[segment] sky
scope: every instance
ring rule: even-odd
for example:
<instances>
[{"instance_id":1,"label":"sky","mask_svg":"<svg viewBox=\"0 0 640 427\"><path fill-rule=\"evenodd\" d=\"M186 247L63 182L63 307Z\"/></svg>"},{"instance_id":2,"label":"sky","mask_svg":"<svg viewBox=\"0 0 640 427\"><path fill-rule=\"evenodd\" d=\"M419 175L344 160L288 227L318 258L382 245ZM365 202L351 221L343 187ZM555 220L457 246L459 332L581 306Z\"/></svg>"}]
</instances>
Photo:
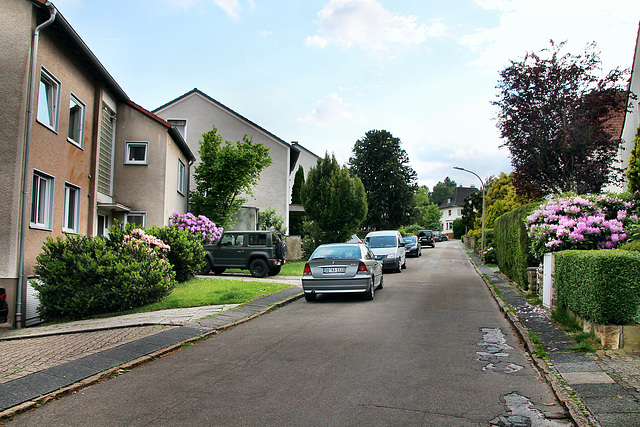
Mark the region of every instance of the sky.
<instances>
[{"instance_id":1,"label":"sky","mask_svg":"<svg viewBox=\"0 0 640 427\"><path fill-rule=\"evenodd\" d=\"M347 164L355 143L371 130L385 130L399 138L421 185L432 187L447 176L462 186L481 185L477 177L452 168L458 166L478 173L483 179L511 171L509 155L495 125L498 72L527 53L549 48L549 40L566 41L566 52L580 55L591 41L596 43L601 53L603 75L615 67L626 69L632 65L640 17L639 0L177 0L53 0L54 4L132 100L150 111L196 88L285 141L296 141L319 156L333 153L341 164Z\"/></svg>"}]
</instances>

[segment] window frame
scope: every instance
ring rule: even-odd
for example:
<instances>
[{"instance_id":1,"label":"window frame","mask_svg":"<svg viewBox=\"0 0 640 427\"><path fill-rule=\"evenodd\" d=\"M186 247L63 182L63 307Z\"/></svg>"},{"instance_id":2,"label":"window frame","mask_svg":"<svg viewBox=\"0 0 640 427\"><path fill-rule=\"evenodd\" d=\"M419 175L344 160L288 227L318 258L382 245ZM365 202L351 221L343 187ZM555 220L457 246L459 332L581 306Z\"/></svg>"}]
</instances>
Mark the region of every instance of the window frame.
<instances>
[{"instance_id":1,"label":"window frame","mask_svg":"<svg viewBox=\"0 0 640 427\"><path fill-rule=\"evenodd\" d=\"M64 192L64 199L63 220L62 231L67 233L78 234L79 232L80 207L81 197L81 188L65 181ZM72 192L74 193L73 206L69 203ZM69 227L69 221L71 218L73 222L72 227Z\"/></svg>"},{"instance_id":2,"label":"window frame","mask_svg":"<svg viewBox=\"0 0 640 427\"><path fill-rule=\"evenodd\" d=\"M130 212L126 212L124 216L124 222L125 224L130 223L129 218L130 217L141 217L142 219L142 224L132 223L137 226L146 227L146 219L147 213L142 211L132 211Z\"/></svg>"},{"instance_id":3,"label":"window frame","mask_svg":"<svg viewBox=\"0 0 640 427\"><path fill-rule=\"evenodd\" d=\"M30 215L30 227L32 228L51 231L53 226L53 213L54 191L55 178L50 175L35 169L34 168L32 178L31 210ZM42 182L46 183L43 195Z\"/></svg>"},{"instance_id":4,"label":"window frame","mask_svg":"<svg viewBox=\"0 0 640 427\"><path fill-rule=\"evenodd\" d=\"M149 150L148 149L148 141L125 141L125 151L124 164L131 165L148 165ZM144 146L145 152L144 160L130 160L130 148L138 148Z\"/></svg>"},{"instance_id":5,"label":"window frame","mask_svg":"<svg viewBox=\"0 0 640 427\"><path fill-rule=\"evenodd\" d=\"M75 145L81 149L83 149L84 133L84 128L86 105L75 95L71 92L70 97L69 114L69 118L67 134L67 141ZM79 124L77 119L74 122L75 126L73 126L74 134L77 129L78 135L69 136L72 131L72 103L79 107ZM79 140L73 138L77 136Z\"/></svg>"},{"instance_id":6,"label":"window frame","mask_svg":"<svg viewBox=\"0 0 640 427\"><path fill-rule=\"evenodd\" d=\"M177 189L178 193L184 196L186 192L186 166L184 162L179 157L178 162L178 170L177 185Z\"/></svg>"},{"instance_id":7,"label":"window frame","mask_svg":"<svg viewBox=\"0 0 640 427\"><path fill-rule=\"evenodd\" d=\"M38 102L36 112L36 120L46 127L57 133L58 133L60 100L61 92L61 82L50 72L43 66L41 66L38 94ZM46 103L46 113L49 116L47 121L42 115L45 110L42 105L43 98ZM42 91L44 85L46 90Z\"/></svg>"}]
</instances>

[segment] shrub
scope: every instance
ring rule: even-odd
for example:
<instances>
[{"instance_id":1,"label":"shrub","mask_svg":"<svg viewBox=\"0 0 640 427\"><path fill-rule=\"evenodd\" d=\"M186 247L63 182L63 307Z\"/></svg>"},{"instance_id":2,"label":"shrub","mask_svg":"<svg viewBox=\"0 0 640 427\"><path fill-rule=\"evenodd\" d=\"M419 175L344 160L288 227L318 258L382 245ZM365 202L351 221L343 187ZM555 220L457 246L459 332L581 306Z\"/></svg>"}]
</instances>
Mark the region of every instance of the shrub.
<instances>
[{"instance_id":1,"label":"shrub","mask_svg":"<svg viewBox=\"0 0 640 427\"><path fill-rule=\"evenodd\" d=\"M532 242L532 249L535 255L540 258L545 252L553 252L569 249L612 249L621 241L625 240L627 236L626 224L638 217L634 214L629 214L629 210L633 207L632 203L610 195L593 195L589 196L561 195L543 204L527 218L528 232Z\"/></svg>"},{"instance_id":2,"label":"shrub","mask_svg":"<svg viewBox=\"0 0 640 427\"><path fill-rule=\"evenodd\" d=\"M196 216L191 213L181 214L177 213L173 213L169 221L169 225L183 230L187 230L201 238L203 244L209 244L214 242L220 238L223 232L223 228L217 226L205 216L203 215Z\"/></svg>"},{"instance_id":3,"label":"shrub","mask_svg":"<svg viewBox=\"0 0 640 427\"><path fill-rule=\"evenodd\" d=\"M494 247L496 251L496 258L500 270L524 289L528 289L528 281L527 268L538 264L530 250L531 241L527 234L527 230L525 224L525 218L540 205L538 203L531 203L515 209L499 217L494 223Z\"/></svg>"},{"instance_id":4,"label":"shrub","mask_svg":"<svg viewBox=\"0 0 640 427\"><path fill-rule=\"evenodd\" d=\"M167 256L168 261L170 262L175 273L177 281L183 282L193 277L201 271L205 265L205 253L201 242L202 240L200 236L196 235L185 229L181 229L174 226L169 226L161 228L154 226L147 231L149 233L162 241L170 247Z\"/></svg>"},{"instance_id":5,"label":"shrub","mask_svg":"<svg viewBox=\"0 0 640 427\"><path fill-rule=\"evenodd\" d=\"M453 235L454 239L460 239L464 236L466 227L462 218L458 218L453 221Z\"/></svg>"},{"instance_id":6,"label":"shrub","mask_svg":"<svg viewBox=\"0 0 640 427\"><path fill-rule=\"evenodd\" d=\"M636 241L628 242L620 246L619 249L623 250L640 252L640 240L634 240Z\"/></svg>"},{"instance_id":7,"label":"shrub","mask_svg":"<svg viewBox=\"0 0 640 427\"><path fill-rule=\"evenodd\" d=\"M555 268L554 277L559 306L567 308L586 319L601 324L623 324L635 321L640 311L640 254L635 252L616 250L570 250L557 253L555 259Z\"/></svg>"},{"instance_id":8,"label":"shrub","mask_svg":"<svg viewBox=\"0 0 640 427\"><path fill-rule=\"evenodd\" d=\"M168 294L175 286L174 274L168 261L161 258L156 251L133 241L116 246L102 237L68 236L65 238L47 239L40 254L36 258L35 272L42 281L33 283L34 288L40 293L40 315L47 320L79 319L98 314L125 310L159 300Z\"/></svg>"}]
</instances>

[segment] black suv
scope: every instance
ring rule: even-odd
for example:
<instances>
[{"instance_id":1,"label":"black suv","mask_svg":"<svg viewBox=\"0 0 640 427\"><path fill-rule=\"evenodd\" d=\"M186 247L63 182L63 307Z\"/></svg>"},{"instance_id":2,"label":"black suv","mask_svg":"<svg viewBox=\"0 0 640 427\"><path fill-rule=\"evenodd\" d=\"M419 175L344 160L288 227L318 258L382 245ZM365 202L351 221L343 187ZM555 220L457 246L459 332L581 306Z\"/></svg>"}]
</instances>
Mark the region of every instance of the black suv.
<instances>
[{"instance_id":1,"label":"black suv","mask_svg":"<svg viewBox=\"0 0 640 427\"><path fill-rule=\"evenodd\" d=\"M419 230L417 234L417 236L420 242L421 246L426 247L424 246L429 246L433 248L435 247L434 235L432 230Z\"/></svg>"},{"instance_id":2,"label":"black suv","mask_svg":"<svg viewBox=\"0 0 640 427\"><path fill-rule=\"evenodd\" d=\"M276 231L229 231L224 233L216 244L204 246L206 263L202 273L207 274L212 271L216 274L221 274L228 268L248 269L252 276L260 278L268 275L277 275L280 271L281 267L286 261L286 245L282 235Z\"/></svg>"}]
</instances>

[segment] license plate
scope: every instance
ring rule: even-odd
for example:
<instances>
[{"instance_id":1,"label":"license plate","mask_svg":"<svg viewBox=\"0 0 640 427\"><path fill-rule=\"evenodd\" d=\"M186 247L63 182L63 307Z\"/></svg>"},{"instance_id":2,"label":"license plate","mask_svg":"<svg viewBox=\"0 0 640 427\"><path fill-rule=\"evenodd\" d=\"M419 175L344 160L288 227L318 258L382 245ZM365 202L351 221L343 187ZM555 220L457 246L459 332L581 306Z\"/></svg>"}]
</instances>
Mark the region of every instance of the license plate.
<instances>
[{"instance_id":1,"label":"license plate","mask_svg":"<svg viewBox=\"0 0 640 427\"><path fill-rule=\"evenodd\" d=\"M343 273L346 271L346 267L327 267L323 268L323 274L339 273Z\"/></svg>"}]
</instances>

